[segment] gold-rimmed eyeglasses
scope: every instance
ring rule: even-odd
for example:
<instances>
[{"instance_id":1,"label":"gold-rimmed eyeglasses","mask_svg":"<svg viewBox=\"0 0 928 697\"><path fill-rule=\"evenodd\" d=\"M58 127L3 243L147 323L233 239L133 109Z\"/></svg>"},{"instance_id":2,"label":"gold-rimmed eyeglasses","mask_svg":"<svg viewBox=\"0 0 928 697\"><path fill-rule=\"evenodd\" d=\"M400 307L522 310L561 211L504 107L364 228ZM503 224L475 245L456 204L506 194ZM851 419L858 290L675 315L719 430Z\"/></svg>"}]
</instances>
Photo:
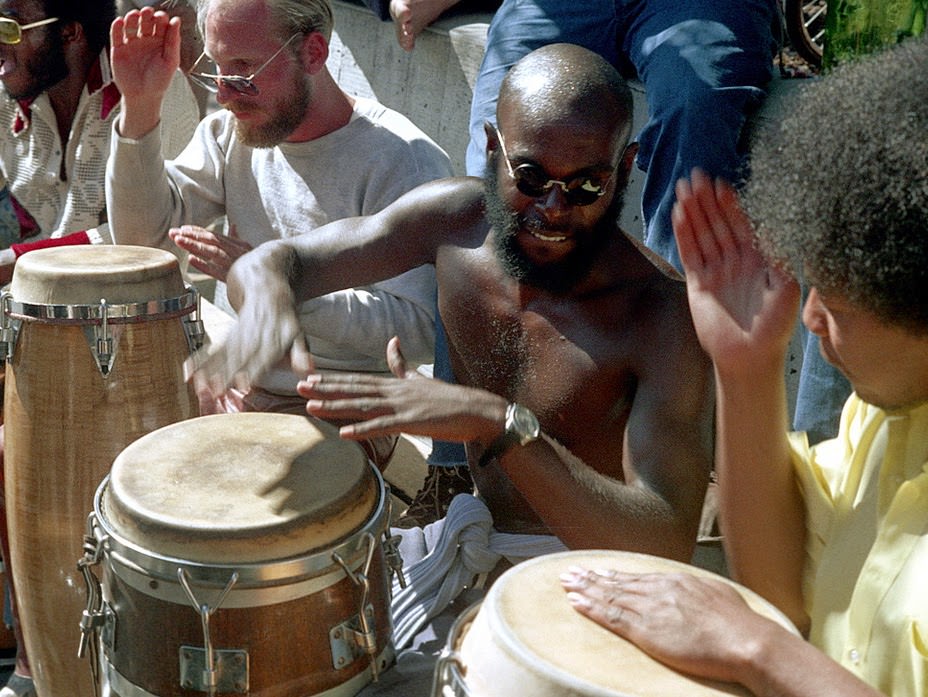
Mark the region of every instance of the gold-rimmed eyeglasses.
<instances>
[{"instance_id":1,"label":"gold-rimmed eyeglasses","mask_svg":"<svg viewBox=\"0 0 928 697\"><path fill-rule=\"evenodd\" d=\"M15 19L4 17L0 17L0 43L8 45L14 45L20 43L22 39L22 32L34 28L50 24L59 20L57 17L48 18L29 23L22 25Z\"/></svg>"},{"instance_id":2,"label":"gold-rimmed eyeglasses","mask_svg":"<svg viewBox=\"0 0 928 697\"><path fill-rule=\"evenodd\" d=\"M257 96L260 92L254 81L258 74L262 71L281 54L286 47L298 37L303 36L302 31L294 34L268 59L248 76L234 75L222 75L217 72L213 73L201 72L194 72L196 68L204 58L210 60L204 51L192 67L188 75L198 84L212 93L217 93L221 84L241 94L248 96Z\"/></svg>"}]
</instances>

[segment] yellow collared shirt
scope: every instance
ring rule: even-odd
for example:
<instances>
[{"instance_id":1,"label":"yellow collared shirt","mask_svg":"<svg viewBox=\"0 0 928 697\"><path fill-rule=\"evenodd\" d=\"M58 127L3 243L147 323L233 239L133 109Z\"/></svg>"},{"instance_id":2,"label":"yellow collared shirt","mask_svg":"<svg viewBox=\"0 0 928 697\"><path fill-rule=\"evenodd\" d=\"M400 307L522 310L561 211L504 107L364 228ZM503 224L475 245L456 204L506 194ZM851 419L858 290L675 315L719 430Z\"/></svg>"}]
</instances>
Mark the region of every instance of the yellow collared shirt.
<instances>
[{"instance_id":1,"label":"yellow collared shirt","mask_svg":"<svg viewBox=\"0 0 928 697\"><path fill-rule=\"evenodd\" d=\"M928 403L891 413L863 402L855 394L845 404L838 437L810 448L803 433L791 434L794 463L806 503L807 555L803 590L811 623L810 641L859 677L891 697L928 697Z\"/></svg>"}]
</instances>

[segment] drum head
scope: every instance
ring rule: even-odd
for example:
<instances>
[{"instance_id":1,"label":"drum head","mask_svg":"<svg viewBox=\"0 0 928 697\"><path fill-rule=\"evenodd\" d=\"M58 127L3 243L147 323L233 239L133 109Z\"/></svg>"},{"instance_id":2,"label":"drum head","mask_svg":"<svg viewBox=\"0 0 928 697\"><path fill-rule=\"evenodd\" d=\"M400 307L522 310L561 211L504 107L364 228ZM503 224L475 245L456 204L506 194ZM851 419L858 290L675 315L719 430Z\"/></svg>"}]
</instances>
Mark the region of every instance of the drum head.
<instances>
[{"instance_id":1,"label":"drum head","mask_svg":"<svg viewBox=\"0 0 928 697\"><path fill-rule=\"evenodd\" d=\"M331 545L364 525L379 500L378 482L360 446L340 438L335 427L303 416L254 412L197 417L156 430L132 443L116 457L102 500L102 512L112 530L131 543L166 556L209 564L266 562L302 555Z\"/></svg>"},{"instance_id":2,"label":"drum head","mask_svg":"<svg viewBox=\"0 0 928 697\"><path fill-rule=\"evenodd\" d=\"M602 551L574 551L543 556L521 563L504 573L489 591L459 645L469 695L485 697L512 694L530 694L540 697L594 696L611 697L666 697L671 694L692 697L717 697L721 695L750 695L737 686L699 680L682 675L650 657L637 647L573 610L558 577L571 566L645 573L674 571L714 577L734 585L755 610L796 631L783 614L752 591L705 570L665 559L634 553Z\"/></svg>"},{"instance_id":3,"label":"drum head","mask_svg":"<svg viewBox=\"0 0 928 697\"><path fill-rule=\"evenodd\" d=\"M176 256L166 251L145 247L125 245L78 245L35 250L17 260L9 290L17 302L41 305L96 305L104 298L110 305L149 301L155 299L179 297L186 292Z\"/></svg>"}]
</instances>

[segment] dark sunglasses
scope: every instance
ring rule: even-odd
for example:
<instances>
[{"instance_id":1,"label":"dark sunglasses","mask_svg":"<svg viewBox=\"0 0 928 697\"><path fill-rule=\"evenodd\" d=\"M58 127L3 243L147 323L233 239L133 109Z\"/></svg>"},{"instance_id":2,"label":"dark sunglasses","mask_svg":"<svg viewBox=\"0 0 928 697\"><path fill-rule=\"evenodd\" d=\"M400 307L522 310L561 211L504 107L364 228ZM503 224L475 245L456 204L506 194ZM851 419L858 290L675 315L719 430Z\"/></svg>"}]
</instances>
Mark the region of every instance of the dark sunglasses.
<instances>
[{"instance_id":1,"label":"dark sunglasses","mask_svg":"<svg viewBox=\"0 0 928 697\"><path fill-rule=\"evenodd\" d=\"M16 20L11 18L2 17L0 20L0 43L8 45L14 45L20 43L22 39L22 32L34 28L50 24L59 20L57 17L48 18L22 25Z\"/></svg>"},{"instance_id":2,"label":"dark sunglasses","mask_svg":"<svg viewBox=\"0 0 928 697\"><path fill-rule=\"evenodd\" d=\"M593 204L604 195L607 186L614 174L614 170L607 176L579 175L566 181L551 179L543 168L535 164L525 163L514 168L507 154L502 134L495 128L503 158L506 164L509 175L513 180L518 190L526 196L533 198L543 197L556 185L561 189L568 204L574 206L585 206Z\"/></svg>"}]
</instances>

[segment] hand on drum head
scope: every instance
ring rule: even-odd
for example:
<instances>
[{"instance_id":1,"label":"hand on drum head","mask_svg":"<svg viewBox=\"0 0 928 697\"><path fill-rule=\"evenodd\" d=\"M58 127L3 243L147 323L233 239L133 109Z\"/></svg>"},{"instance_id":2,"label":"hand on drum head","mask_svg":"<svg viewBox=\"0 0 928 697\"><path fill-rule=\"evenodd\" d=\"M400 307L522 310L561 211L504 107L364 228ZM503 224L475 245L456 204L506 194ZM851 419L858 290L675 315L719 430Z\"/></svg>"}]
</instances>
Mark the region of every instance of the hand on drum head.
<instances>
[{"instance_id":1,"label":"hand on drum head","mask_svg":"<svg viewBox=\"0 0 928 697\"><path fill-rule=\"evenodd\" d=\"M357 421L340 429L342 437L358 440L376 436L404 433L460 442L476 440L489 442L498 435L504 422L507 403L502 397L483 390L451 384L424 376L413 370L408 370L398 340L395 336L387 345L387 360L396 378L383 377L367 374L343 373L312 374L298 384L298 393L307 399L307 413L326 420Z\"/></svg>"},{"instance_id":2,"label":"hand on drum head","mask_svg":"<svg viewBox=\"0 0 928 697\"><path fill-rule=\"evenodd\" d=\"M682 573L625 573L617 571L591 571L572 566L569 571L561 575L562 586L568 591L567 600L578 611L607 629L627 639L656 659L683 673L726 682L740 682L738 668L745 664L759 637L772 632L789 633L786 629L751 609L739 592L723 581Z\"/></svg>"},{"instance_id":3,"label":"hand on drum head","mask_svg":"<svg viewBox=\"0 0 928 697\"><path fill-rule=\"evenodd\" d=\"M252 249L251 245L238 237L235 227L231 225L229 235L218 235L201 227L190 225L186 225L169 230L169 236L178 247L188 253L190 266L220 281L225 282L230 268L237 259Z\"/></svg>"}]
</instances>

